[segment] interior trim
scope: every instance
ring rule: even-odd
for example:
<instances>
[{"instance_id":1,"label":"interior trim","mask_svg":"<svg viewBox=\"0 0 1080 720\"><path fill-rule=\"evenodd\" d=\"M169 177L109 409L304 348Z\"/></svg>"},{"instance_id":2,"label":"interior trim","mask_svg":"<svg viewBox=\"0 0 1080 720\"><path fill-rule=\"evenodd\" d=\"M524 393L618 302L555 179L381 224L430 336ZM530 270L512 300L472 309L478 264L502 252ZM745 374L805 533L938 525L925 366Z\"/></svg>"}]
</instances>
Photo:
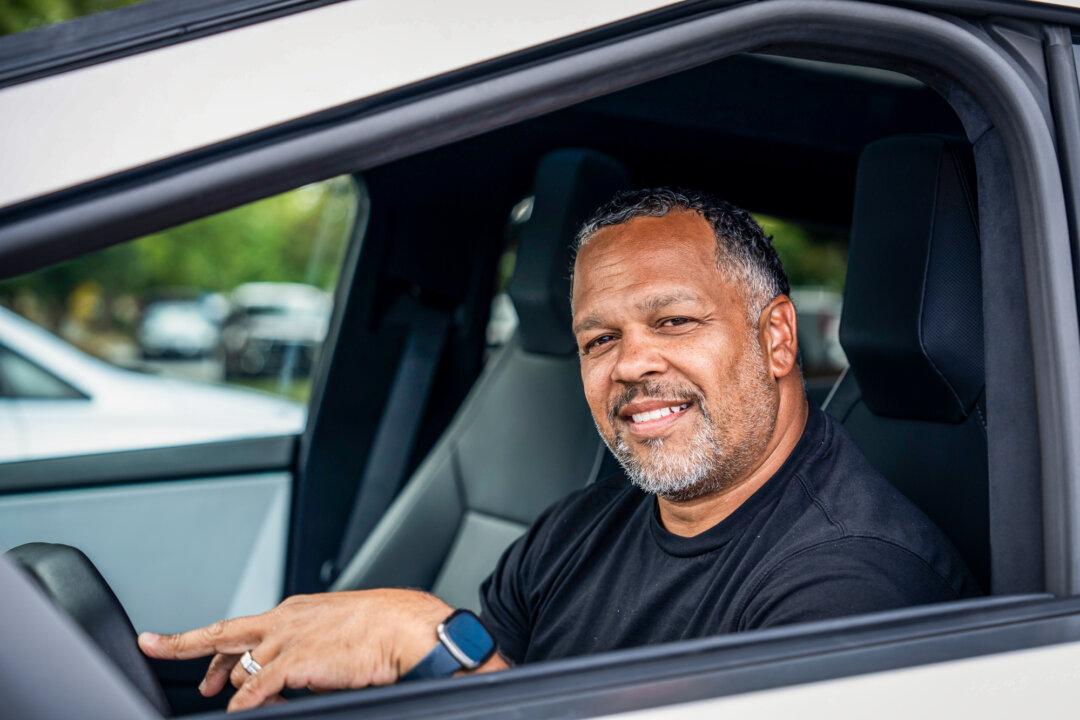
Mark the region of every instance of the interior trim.
<instances>
[{"instance_id":1,"label":"interior trim","mask_svg":"<svg viewBox=\"0 0 1080 720\"><path fill-rule=\"evenodd\" d=\"M0 464L0 494L170 479L241 474L273 470L290 470L297 441L296 436L277 436L170 447L164 447L66 457L27 460Z\"/></svg>"}]
</instances>

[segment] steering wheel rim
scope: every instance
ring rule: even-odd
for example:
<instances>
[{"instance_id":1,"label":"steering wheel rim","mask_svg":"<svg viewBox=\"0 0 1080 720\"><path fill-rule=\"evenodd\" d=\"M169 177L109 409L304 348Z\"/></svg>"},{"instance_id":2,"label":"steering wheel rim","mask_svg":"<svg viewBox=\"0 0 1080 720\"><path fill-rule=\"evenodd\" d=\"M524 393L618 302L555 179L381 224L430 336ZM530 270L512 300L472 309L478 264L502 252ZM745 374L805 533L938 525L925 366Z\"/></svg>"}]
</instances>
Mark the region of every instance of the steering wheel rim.
<instances>
[{"instance_id":1,"label":"steering wheel rim","mask_svg":"<svg viewBox=\"0 0 1080 720\"><path fill-rule=\"evenodd\" d=\"M53 602L70 616L130 681L163 716L171 716L171 710L161 685L137 644L137 635L128 615L107 582L88 557L78 549L67 545L37 542L24 544L5 553L18 563L38 584Z\"/></svg>"}]
</instances>

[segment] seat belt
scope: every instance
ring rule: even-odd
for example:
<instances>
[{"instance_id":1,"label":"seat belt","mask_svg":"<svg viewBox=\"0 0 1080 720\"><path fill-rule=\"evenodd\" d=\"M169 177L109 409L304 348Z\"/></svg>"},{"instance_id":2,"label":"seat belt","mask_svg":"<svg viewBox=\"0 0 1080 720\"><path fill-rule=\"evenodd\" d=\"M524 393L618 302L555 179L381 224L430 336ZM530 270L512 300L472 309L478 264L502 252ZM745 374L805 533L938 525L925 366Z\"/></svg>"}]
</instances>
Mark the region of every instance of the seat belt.
<instances>
[{"instance_id":1,"label":"seat belt","mask_svg":"<svg viewBox=\"0 0 1080 720\"><path fill-rule=\"evenodd\" d=\"M329 585L358 551L399 491L411 456L451 324L449 312L422 306L414 317L372 446L355 497L336 560L332 567L323 566L322 579Z\"/></svg>"}]
</instances>

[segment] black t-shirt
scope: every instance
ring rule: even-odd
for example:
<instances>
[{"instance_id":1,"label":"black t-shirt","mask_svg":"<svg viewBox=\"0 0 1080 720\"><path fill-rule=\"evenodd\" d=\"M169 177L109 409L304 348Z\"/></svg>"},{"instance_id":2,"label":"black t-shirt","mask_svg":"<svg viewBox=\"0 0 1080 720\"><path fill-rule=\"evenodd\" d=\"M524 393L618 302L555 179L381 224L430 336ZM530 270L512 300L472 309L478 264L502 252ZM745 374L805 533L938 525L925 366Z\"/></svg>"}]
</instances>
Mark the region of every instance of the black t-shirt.
<instances>
[{"instance_id":1,"label":"black t-shirt","mask_svg":"<svg viewBox=\"0 0 1080 720\"><path fill-rule=\"evenodd\" d=\"M481 588L483 616L504 655L516 663L553 659L615 649L949 600L978 594L976 583L952 546L931 521L871 467L844 429L821 411L812 409L802 438L779 471L731 515L705 532L687 539L666 531L658 519L656 500L618 477L598 482L561 500L542 514L529 531L508 549Z\"/></svg>"}]
</instances>

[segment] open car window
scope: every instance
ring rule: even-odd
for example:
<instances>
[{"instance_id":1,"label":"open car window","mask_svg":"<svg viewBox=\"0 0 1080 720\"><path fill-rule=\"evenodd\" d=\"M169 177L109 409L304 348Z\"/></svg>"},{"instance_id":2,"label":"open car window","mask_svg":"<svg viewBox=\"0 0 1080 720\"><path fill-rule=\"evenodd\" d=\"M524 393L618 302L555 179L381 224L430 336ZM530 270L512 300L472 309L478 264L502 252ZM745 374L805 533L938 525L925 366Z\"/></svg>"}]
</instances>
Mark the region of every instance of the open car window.
<instances>
[{"instance_id":1,"label":"open car window","mask_svg":"<svg viewBox=\"0 0 1080 720\"><path fill-rule=\"evenodd\" d=\"M7 449L2 460L9 462L302 433L311 380L333 313L333 297L347 245L365 202L362 187L348 176L321 182L0 283L0 366L5 396L25 400L19 408L9 404L3 409L20 428L18 445ZM74 397L85 401L77 404L35 403L30 401Z\"/></svg>"}]
</instances>

